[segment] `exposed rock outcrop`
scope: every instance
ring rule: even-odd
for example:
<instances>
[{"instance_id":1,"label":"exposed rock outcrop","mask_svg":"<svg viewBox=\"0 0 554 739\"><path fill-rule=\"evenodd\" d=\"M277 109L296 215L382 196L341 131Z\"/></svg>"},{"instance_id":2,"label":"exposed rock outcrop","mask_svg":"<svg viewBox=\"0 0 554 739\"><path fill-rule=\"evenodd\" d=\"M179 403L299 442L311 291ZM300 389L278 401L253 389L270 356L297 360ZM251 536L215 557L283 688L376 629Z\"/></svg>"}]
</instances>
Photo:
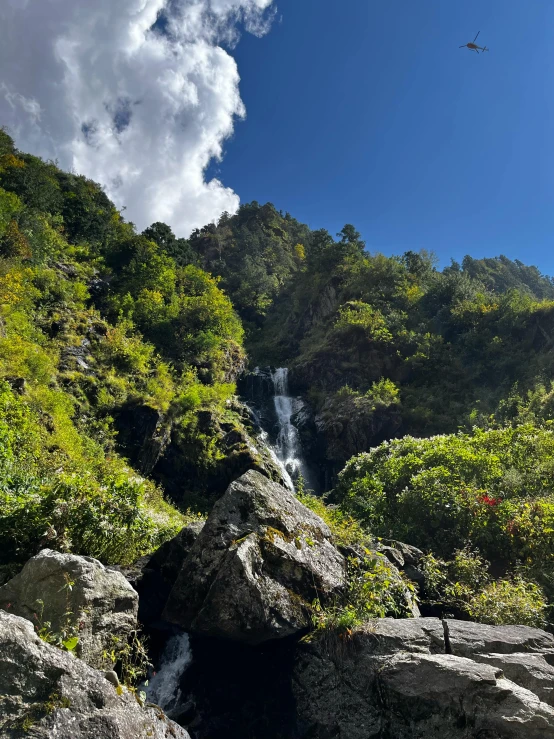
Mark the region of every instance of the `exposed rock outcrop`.
<instances>
[{"instance_id":1,"label":"exposed rock outcrop","mask_svg":"<svg viewBox=\"0 0 554 739\"><path fill-rule=\"evenodd\" d=\"M369 449L394 436L402 421L399 405L395 403L385 404L377 404L370 398L353 392L351 393L330 394L323 404L316 418L317 431L325 442L325 458L341 467L353 456Z\"/></svg>"},{"instance_id":2,"label":"exposed rock outcrop","mask_svg":"<svg viewBox=\"0 0 554 739\"><path fill-rule=\"evenodd\" d=\"M426 618L414 620L378 620L353 634L350 639L328 636L308 645L299 645L294 677L294 687L299 715L300 736L321 739L335 737L342 739L491 739L544 739L554 735L554 714L551 689L554 685L548 668L554 659L554 637L535 628L506 626L492 627L457 621Z\"/></svg>"},{"instance_id":3,"label":"exposed rock outcrop","mask_svg":"<svg viewBox=\"0 0 554 739\"><path fill-rule=\"evenodd\" d=\"M164 612L164 618L184 628L207 635L224 637L254 644L296 633L309 625L309 606L316 597L324 600L345 586L345 560L331 542L331 532L322 520L299 502L291 492L255 471L249 471L230 485L224 496L217 502L182 567Z\"/></svg>"},{"instance_id":4,"label":"exposed rock outcrop","mask_svg":"<svg viewBox=\"0 0 554 739\"><path fill-rule=\"evenodd\" d=\"M0 739L15 739L26 735L35 739L166 739L190 739L187 731L167 719L161 710L154 707L143 708L132 694L123 690L120 695L111 682L101 673L70 654L45 643L35 634L31 622L0 610Z\"/></svg>"},{"instance_id":5,"label":"exposed rock outcrop","mask_svg":"<svg viewBox=\"0 0 554 739\"><path fill-rule=\"evenodd\" d=\"M239 401L232 401L228 406L229 415L226 419L211 410L199 410L196 415L196 433L200 435L196 438L191 437L188 430L176 422L173 426L169 443L156 465L153 474L173 499L187 506L191 492L192 498L200 492L204 500L208 498L215 499L223 494L230 483L250 469L256 470L272 480L282 482L282 471L275 462L267 448L248 433L247 427L250 423L249 411ZM199 443L201 436L212 439L216 450L208 465L198 465L198 459L207 453Z\"/></svg>"},{"instance_id":6,"label":"exposed rock outcrop","mask_svg":"<svg viewBox=\"0 0 554 739\"><path fill-rule=\"evenodd\" d=\"M113 665L109 658L104 656L105 651L110 652L114 646L114 638L125 641L131 631L137 627L138 595L120 572L105 567L96 559L69 554L62 554L46 548L26 563L21 572L0 588L0 608L40 625L48 622L50 632L59 633L68 628L76 633L79 639L75 653L93 667L110 669Z\"/></svg>"},{"instance_id":7,"label":"exposed rock outcrop","mask_svg":"<svg viewBox=\"0 0 554 739\"><path fill-rule=\"evenodd\" d=\"M115 413L115 427L118 433L117 440L118 446L122 452L143 475L150 475L167 447L171 438L172 420L159 410L144 404L135 402L128 402Z\"/></svg>"},{"instance_id":8,"label":"exposed rock outcrop","mask_svg":"<svg viewBox=\"0 0 554 739\"><path fill-rule=\"evenodd\" d=\"M245 401L254 405L258 408L261 408L270 401L274 394L274 386L272 374L270 366L261 368L256 368L252 371L246 372L238 378L237 387L238 392Z\"/></svg>"}]
</instances>

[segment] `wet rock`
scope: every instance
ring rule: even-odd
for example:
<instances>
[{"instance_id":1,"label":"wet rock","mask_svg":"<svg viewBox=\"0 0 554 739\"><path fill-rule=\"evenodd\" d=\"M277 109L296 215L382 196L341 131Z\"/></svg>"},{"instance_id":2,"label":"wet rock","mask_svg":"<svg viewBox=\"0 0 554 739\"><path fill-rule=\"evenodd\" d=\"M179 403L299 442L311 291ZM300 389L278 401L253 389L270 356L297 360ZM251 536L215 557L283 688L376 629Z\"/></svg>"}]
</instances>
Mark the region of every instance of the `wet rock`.
<instances>
[{"instance_id":1,"label":"wet rock","mask_svg":"<svg viewBox=\"0 0 554 739\"><path fill-rule=\"evenodd\" d=\"M26 736L36 739L136 739L191 739L186 731L165 717L162 711L154 707L143 708L133 694L121 689L119 694L114 685L106 679L102 673L88 666L85 662L44 642L35 634L31 622L0 610L0 739L15 739Z\"/></svg>"},{"instance_id":2,"label":"wet rock","mask_svg":"<svg viewBox=\"0 0 554 739\"><path fill-rule=\"evenodd\" d=\"M185 629L212 636L218 636L254 644L293 634L309 626L309 606L316 597L324 600L345 586L345 560L331 542L331 532L322 520L299 502L291 492L254 471L249 471L230 485L224 496L217 502L183 565L168 601L164 614L167 620Z\"/></svg>"},{"instance_id":3,"label":"wet rock","mask_svg":"<svg viewBox=\"0 0 554 739\"><path fill-rule=\"evenodd\" d=\"M93 667L108 669L114 665L103 653L112 651L115 637L123 643L137 626L138 595L121 573L105 567L98 561L92 558L60 553L45 549L28 561L20 573L0 588L0 608L29 620L39 627L49 622L48 630L55 634L68 629L79 637L76 654Z\"/></svg>"},{"instance_id":4,"label":"wet rock","mask_svg":"<svg viewBox=\"0 0 554 739\"><path fill-rule=\"evenodd\" d=\"M262 368L256 368L251 371L243 373L239 379L237 385L237 390L241 396L246 402L253 403L256 407L263 406L274 394L274 386L272 374L270 366Z\"/></svg>"}]
</instances>

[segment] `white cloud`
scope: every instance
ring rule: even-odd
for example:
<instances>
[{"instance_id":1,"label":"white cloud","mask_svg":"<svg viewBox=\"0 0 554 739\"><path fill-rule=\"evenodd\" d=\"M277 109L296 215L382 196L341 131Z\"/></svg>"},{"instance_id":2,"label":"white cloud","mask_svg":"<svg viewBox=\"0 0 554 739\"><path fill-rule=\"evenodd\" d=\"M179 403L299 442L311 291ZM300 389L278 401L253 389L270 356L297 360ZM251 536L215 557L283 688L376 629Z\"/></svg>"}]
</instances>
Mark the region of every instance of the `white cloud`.
<instances>
[{"instance_id":1,"label":"white cloud","mask_svg":"<svg viewBox=\"0 0 554 739\"><path fill-rule=\"evenodd\" d=\"M3 82L0 86L0 125L5 125L20 149L58 160L62 168L71 169L103 184L117 206L127 206L126 216L141 229L157 219L169 223L180 236L215 219L224 209L232 213L238 206L238 196L216 179L206 182L203 175L210 160L221 158L223 142L232 134L235 119L246 114L239 93L239 76L235 59L219 44L237 44L240 26L259 36L267 32L273 19L272 0L74 0L3 0L0 4L1 33L0 60Z\"/></svg>"}]
</instances>

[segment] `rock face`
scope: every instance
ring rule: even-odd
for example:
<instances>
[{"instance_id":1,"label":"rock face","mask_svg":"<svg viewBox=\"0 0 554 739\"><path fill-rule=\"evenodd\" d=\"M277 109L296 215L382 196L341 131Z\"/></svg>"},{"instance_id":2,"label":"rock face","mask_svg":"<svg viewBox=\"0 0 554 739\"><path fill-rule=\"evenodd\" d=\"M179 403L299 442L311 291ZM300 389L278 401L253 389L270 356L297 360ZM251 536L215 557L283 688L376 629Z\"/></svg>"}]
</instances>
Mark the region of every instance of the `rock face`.
<instances>
[{"instance_id":1,"label":"rock face","mask_svg":"<svg viewBox=\"0 0 554 739\"><path fill-rule=\"evenodd\" d=\"M26 735L37 739L190 739L187 732L166 718L159 709L141 707L134 696L127 692L119 695L114 686L99 672L73 656L41 641L28 621L0 610L0 739L15 739Z\"/></svg>"},{"instance_id":2,"label":"rock face","mask_svg":"<svg viewBox=\"0 0 554 739\"><path fill-rule=\"evenodd\" d=\"M120 408L115 416L115 427L118 433L117 438L118 446L122 452L143 475L150 475L169 444L172 425L171 420L158 410L146 405L130 401Z\"/></svg>"},{"instance_id":3,"label":"rock face","mask_svg":"<svg viewBox=\"0 0 554 739\"><path fill-rule=\"evenodd\" d=\"M141 624L149 626L160 620L164 607L184 561L203 528L204 524L203 519L190 524L182 529L174 538L164 543L154 554L141 558L135 565L120 569L139 596L138 618Z\"/></svg>"},{"instance_id":4,"label":"rock face","mask_svg":"<svg viewBox=\"0 0 554 739\"><path fill-rule=\"evenodd\" d=\"M309 606L317 596L323 600L342 589L345 584L345 560L330 541L331 533L325 523L296 499L289 491L254 471L249 471L230 485L225 494L216 504L184 563L168 601L164 614L168 621L201 634L228 638L254 644L296 633L309 625Z\"/></svg>"},{"instance_id":5,"label":"rock face","mask_svg":"<svg viewBox=\"0 0 554 739\"><path fill-rule=\"evenodd\" d=\"M121 573L105 567L98 561L92 558L60 553L45 549L26 563L22 571L0 588L0 608L27 619L37 625L49 621L52 633L60 633L66 625L73 627L79 638L76 654L93 667L108 669L114 664L102 655L105 650L111 651L115 647L114 638L124 641L137 625L138 595Z\"/></svg>"},{"instance_id":6,"label":"rock face","mask_svg":"<svg viewBox=\"0 0 554 739\"><path fill-rule=\"evenodd\" d=\"M294 686L300 725L299 736L312 739L485 739L545 739L554 735L554 710L551 706L554 683L554 637L538 629L508 626L492 627L452 620L424 618L415 620L382 619L354 633L350 639L327 638L299 647L294 674Z\"/></svg>"},{"instance_id":7,"label":"rock face","mask_svg":"<svg viewBox=\"0 0 554 739\"><path fill-rule=\"evenodd\" d=\"M317 431L325 443L325 458L342 468L348 459L361 452L367 451L372 447L377 446L383 441L393 437L401 425L402 419L398 403L376 406L370 398L356 393L349 395L330 395L323 404L316 418Z\"/></svg>"},{"instance_id":8,"label":"rock face","mask_svg":"<svg viewBox=\"0 0 554 739\"><path fill-rule=\"evenodd\" d=\"M273 459L268 449L255 438L248 433L247 426L251 424L250 414L247 408L239 402L231 401L228 405L229 412L234 416L225 421L212 411L200 410L196 413L196 427L198 432L212 439L217 450L217 457L207 469L198 464L198 455L203 453L201 448L192 445L187 430L182 428L178 422L174 424L168 445L153 471L154 478L161 483L170 497L186 507L193 498L195 493L201 492L203 498L215 500L223 494L229 484L248 470L253 469L278 482L282 482L282 471ZM186 487L182 484L186 479ZM192 493L192 498L187 497Z\"/></svg>"}]
</instances>

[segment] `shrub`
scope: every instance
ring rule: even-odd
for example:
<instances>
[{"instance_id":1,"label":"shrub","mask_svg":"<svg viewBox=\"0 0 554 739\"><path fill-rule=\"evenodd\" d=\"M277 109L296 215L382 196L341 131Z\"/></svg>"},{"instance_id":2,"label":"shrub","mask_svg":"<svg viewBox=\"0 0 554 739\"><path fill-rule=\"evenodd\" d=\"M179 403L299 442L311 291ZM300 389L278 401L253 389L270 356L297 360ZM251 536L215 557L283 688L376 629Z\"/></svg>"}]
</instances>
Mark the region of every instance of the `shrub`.
<instances>
[{"instance_id":1,"label":"shrub","mask_svg":"<svg viewBox=\"0 0 554 739\"><path fill-rule=\"evenodd\" d=\"M389 616L400 618L405 618L413 615L407 608L407 597L415 598L415 588L413 584L405 580L390 564L382 554L365 550L363 555L348 558L347 569L347 592L330 606L322 607L319 601L315 602L313 608L313 622L316 630L343 631L351 630L373 619Z\"/></svg>"},{"instance_id":2,"label":"shrub","mask_svg":"<svg viewBox=\"0 0 554 739\"><path fill-rule=\"evenodd\" d=\"M15 395L5 382L0 382L0 534L3 544L1 562L23 561L45 545L64 551L93 556L110 563L132 562L139 556L154 549L177 532L183 524L183 517L163 501L160 491L151 483L135 475L118 459L107 461L98 445L82 440L67 414L69 410L64 403L53 409L59 424L66 425L62 436L56 436L56 429L49 433L41 421L42 405L36 411L26 400Z\"/></svg>"},{"instance_id":3,"label":"shrub","mask_svg":"<svg viewBox=\"0 0 554 739\"><path fill-rule=\"evenodd\" d=\"M409 437L385 443L369 452L353 458L341 473L336 494L343 510L353 516L377 535L409 541L442 557L452 558L454 552L467 546L478 547L487 559L506 558L513 564L521 558L528 564L540 561L550 569L554 563L554 546L551 533L554 519L554 496L551 491L551 481L554 470L554 435L550 431L528 425L519 427L419 439Z\"/></svg>"},{"instance_id":4,"label":"shrub","mask_svg":"<svg viewBox=\"0 0 554 739\"><path fill-rule=\"evenodd\" d=\"M425 596L422 603L440 607L445 616L454 609L467 617L480 622L492 624L519 624L542 627L546 625L547 603L543 591L536 583L526 579L520 573L494 581L490 573L490 564L480 556L479 552L466 549L456 552L453 560L446 562L429 555L424 558L423 565L425 576Z\"/></svg>"},{"instance_id":5,"label":"shrub","mask_svg":"<svg viewBox=\"0 0 554 739\"><path fill-rule=\"evenodd\" d=\"M544 627L546 622L546 611L547 605L543 592L535 583L527 581L519 577L491 582L479 592L475 593L467 604L467 612L473 620L484 623L493 624L511 624Z\"/></svg>"}]
</instances>

